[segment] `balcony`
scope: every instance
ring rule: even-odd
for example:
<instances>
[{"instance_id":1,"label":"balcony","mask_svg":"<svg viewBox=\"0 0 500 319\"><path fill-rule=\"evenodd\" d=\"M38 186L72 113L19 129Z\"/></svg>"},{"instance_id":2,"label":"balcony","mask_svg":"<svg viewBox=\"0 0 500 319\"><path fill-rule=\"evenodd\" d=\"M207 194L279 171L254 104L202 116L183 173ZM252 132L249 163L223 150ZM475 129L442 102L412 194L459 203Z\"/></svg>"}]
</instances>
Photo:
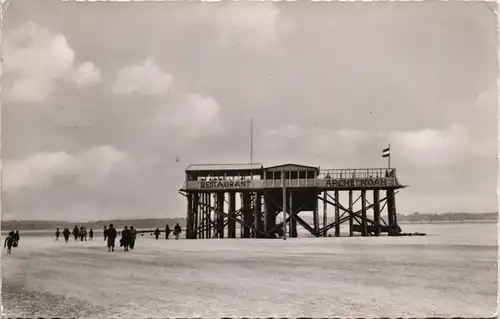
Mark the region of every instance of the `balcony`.
<instances>
[{"instance_id":1,"label":"balcony","mask_svg":"<svg viewBox=\"0 0 500 319\"><path fill-rule=\"evenodd\" d=\"M320 190L352 190L398 188L403 187L398 183L394 169L326 169L320 170L317 176L312 178L301 178L300 174L295 174L295 178L285 178L285 187L290 188L316 188ZM253 177L241 177L237 178L227 177L218 177L211 179L206 179L190 180L186 181L184 190L189 191L211 192L224 191L255 191L273 189L278 189L283 187L281 179L273 179ZM285 176L294 176L285 171Z\"/></svg>"}]
</instances>

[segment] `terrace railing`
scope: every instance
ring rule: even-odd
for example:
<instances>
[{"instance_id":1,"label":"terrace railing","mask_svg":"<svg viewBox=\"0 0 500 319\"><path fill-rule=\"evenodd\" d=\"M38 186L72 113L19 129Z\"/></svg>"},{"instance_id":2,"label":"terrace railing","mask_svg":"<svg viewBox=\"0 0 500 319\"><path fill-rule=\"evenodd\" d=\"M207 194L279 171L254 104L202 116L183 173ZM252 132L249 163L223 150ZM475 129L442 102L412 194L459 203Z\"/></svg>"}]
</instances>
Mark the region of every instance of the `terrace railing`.
<instances>
[{"instance_id":1,"label":"terrace railing","mask_svg":"<svg viewBox=\"0 0 500 319\"><path fill-rule=\"evenodd\" d=\"M300 188L315 187L329 189L356 189L380 187L398 187L399 185L396 176L395 169L372 168L368 169L322 169L316 178L303 178L299 175L295 178L285 179L285 187L296 188ZM184 190L210 191L225 190L256 190L283 187L281 179L270 179L232 178L219 177L210 179L186 180Z\"/></svg>"}]
</instances>

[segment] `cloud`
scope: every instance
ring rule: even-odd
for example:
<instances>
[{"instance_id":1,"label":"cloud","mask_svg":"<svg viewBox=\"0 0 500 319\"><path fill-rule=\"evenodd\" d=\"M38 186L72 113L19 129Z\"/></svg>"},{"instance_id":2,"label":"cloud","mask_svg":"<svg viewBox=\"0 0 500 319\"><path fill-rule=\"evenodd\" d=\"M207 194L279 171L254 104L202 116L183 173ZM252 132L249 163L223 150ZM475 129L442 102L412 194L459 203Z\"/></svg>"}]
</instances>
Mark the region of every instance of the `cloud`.
<instances>
[{"instance_id":1,"label":"cloud","mask_svg":"<svg viewBox=\"0 0 500 319\"><path fill-rule=\"evenodd\" d=\"M152 116L142 121L143 125L159 125L174 131L178 134L191 138L195 137L201 132L206 131L206 127L211 127L213 131L217 129L216 120L221 107L217 101L212 97L200 94L177 89L171 84L174 76L166 72L158 65L153 57L149 56L143 61L137 64L124 67L119 72L113 86L113 92L117 94L137 94L158 96L161 100L156 107L157 109Z\"/></svg>"},{"instance_id":2,"label":"cloud","mask_svg":"<svg viewBox=\"0 0 500 319\"><path fill-rule=\"evenodd\" d=\"M12 83L6 86L7 99L14 102L36 102L46 100L55 89L58 81L66 81L85 86L96 84L100 82L100 72L90 61L78 65L75 60L75 53L62 34L56 34L32 22L28 22L17 29L5 34L3 44L3 63L5 75Z\"/></svg>"},{"instance_id":3,"label":"cloud","mask_svg":"<svg viewBox=\"0 0 500 319\"><path fill-rule=\"evenodd\" d=\"M218 118L221 107L214 98L195 93L184 93L178 95L173 101L160 107L153 116L141 122L146 127L152 128L152 126L161 127L163 131L169 134L175 134L177 142L180 142L180 139L192 139L204 134L218 133L222 132L222 126Z\"/></svg>"},{"instance_id":4,"label":"cloud","mask_svg":"<svg viewBox=\"0 0 500 319\"><path fill-rule=\"evenodd\" d=\"M173 79L172 75L165 73L158 65L153 57L149 56L143 61L137 64L124 67L119 73L111 91L117 94L126 94L135 93L145 95L160 95L166 93Z\"/></svg>"},{"instance_id":5,"label":"cloud","mask_svg":"<svg viewBox=\"0 0 500 319\"><path fill-rule=\"evenodd\" d=\"M414 166L430 168L446 165L455 161L466 155L470 155L470 140L466 130L458 125L453 125L448 128L442 130L432 129L426 129L404 132L391 132L388 137L391 142L391 146L395 152Z\"/></svg>"},{"instance_id":6,"label":"cloud","mask_svg":"<svg viewBox=\"0 0 500 319\"><path fill-rule=\"evenodd\" d=\"M87 150L77 155L71 155L65 152L49 152L36 154L29 157L18 160L9 160L4 163L3 168L2 183L5 190L10 190L20 188L42 188L49 187L55 179L60 177L75 178L78 183L84 186L88 186L99 185L108 179L112 173L120 169L121 165L129 163L128 156L122 152L110 146L98 146Z\"/></svg>"},{"instance_id":7,"label":"cloud","mask_svg":"<svg viewBox=\"0 0 500 319\"><path fill-rule=\"evenodd\" d=\"M199 94L187 93L180 98L177 107L178 112L173 113L170 119L172 125L181 127L185 125L202 126L210 125L217 116L220 109L220 106L214 98L210 97L206 97Z\"/></svg>"},{"instance_id":8,"label":"cloud","mask_svg":"<svg viewBox=\"0 0 500 319\"><path fill-rule=\"evenodd\" d=\"M322 127L308 126L284 125L265 130L261 138L265 149L280 149L290 153L304 153L315 156L321 166L330 163L330 165L346 167L362 166L371 167L379 165L381 160L380 151L390 143L395 160L399 163L404 163L405 169L411 169L442 170L444 166L455 164L472 155L487 158L495 158L496 154L494 150L497 145L490 140L479 140L473 139L470 132L461 125L455 124L443 129L424 129L408 131L394 131L390 132L352 129L331 129ZM295 152L289 152L291 148Z\"/></svg>"},{"instance_id":9,"label":"cloud","mask_svg":"<svg viewBox=\"0 0 500 319\"><path fill-rule=\"evenodd\" d=\"M374 165L372 160L380 154L374 141L378 138L372 133L367 131L352 129L333 129L322 127L310 126L282 125L275 128L264 130L260 139L256 141L256 144L263 144L261 152L265 154L269 152L274 154L282 152L289 157L291 156L299 161L306 162L311 165L316 165L334 167L358 167ZM372 154L372 156L355 156L362 153L365 154ZM314 163L310 162L311 156L314 156ZM282 159L282 161L290 162L291 159Z\"/></svg>"},{"instance_id":10,"label":"cloud","mask_svg":"<svg viewBox=\"0 0 500 319\"><path fill-rule=\"evenodd\" d=\"M292 31L292 25L287 19L284 24L278 24L279 10L272 2L257 2L244 1L240 2L233 2L219 10L216 15L216 23L219 39L222 43L231 44L239 44L256 48L264 47L275 43L278 39L280 31Z\"/></svg>"},{"instance_id":11,"label":"cloud","mask_svg":"<svg viewBox=\"0 0 500 319\"><path fill-rule=\"evenodd\" d=\"M44 81L38 78L31 78L27 77L25 78L20 78L14 81L14 82L6 91L8 101L33 103L42 101L46 99L56 87L52 81Z\"/></svg>"},{"instance_id":12,"label":"cloud","mask_svg":"<svg viewBox=\"0 0 500 319\"><path fill-rule=\"evenodd\" d=\"M79 85L83 87L90 86L94 85L100 82L101 76L101 70L96 67L93 63L89 62L85 62L80 64L76 70L74 74L74 81Z\"/></svg>"}]
</instances>

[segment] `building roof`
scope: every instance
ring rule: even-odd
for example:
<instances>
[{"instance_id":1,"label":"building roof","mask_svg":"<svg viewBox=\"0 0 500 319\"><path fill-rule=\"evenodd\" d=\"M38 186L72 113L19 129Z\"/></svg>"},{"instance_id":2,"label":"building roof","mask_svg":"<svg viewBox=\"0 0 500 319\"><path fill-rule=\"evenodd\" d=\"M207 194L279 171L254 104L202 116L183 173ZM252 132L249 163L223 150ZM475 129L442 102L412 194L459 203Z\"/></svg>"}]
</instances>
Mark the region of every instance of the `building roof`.
<instances>
[{"instance_id":1,"label":"building roof","mask_svg":"<svg viewBox=\"0 0 500 319\"><path fill-rule=\"evenodd\" d=\"M283 169L286 170L315 170L315 171L319 170L319 167L308 166L296 164L288 163L289 164L285 164L268 167L264 168L264 170L271 171L278 171Z\"/></svg>"},{"instance_id":2,"label":"building roof","mask_svg":"<svg viewBox=\"0 0 500 319\"><path fill-rule=\"evenodd\" d=\"M263 169L263 165L258 163L245 163L241 164L235 163L229 164L191 164L186 168L186 172L216 171L255 171Z\"/></svg>"}]
</instances>

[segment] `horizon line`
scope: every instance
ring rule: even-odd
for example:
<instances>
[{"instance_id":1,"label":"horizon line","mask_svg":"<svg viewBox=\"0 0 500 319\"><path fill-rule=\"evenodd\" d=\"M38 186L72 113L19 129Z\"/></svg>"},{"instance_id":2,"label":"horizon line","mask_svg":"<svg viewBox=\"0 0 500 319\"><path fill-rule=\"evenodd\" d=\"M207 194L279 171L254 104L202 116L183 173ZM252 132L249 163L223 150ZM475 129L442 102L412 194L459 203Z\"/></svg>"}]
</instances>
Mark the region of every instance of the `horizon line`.
<instances>
[{"instance_id":1,"label":"horizon line","mask_svg":"<svg viewBox=\"0 0 500 319\"><path fill-rule=\"evenodd\" d=\"M166 219L186 219L186 217L145 217L141 218L137 217L131 218L112 218L96 220L81 221L75 220L46 219L12 219L0 220L0 223L7 222L67 222L77 222L84 223L106 221L115 220L119 221L130 220L143 220ZM416 213L423 215L428 215L435 214L439 215L446 214L498 214L498 212L450 212L430 213L426 213L414 212L407 214L398 214L398 216L410 216Z\"/></svg>"}]
</instances>

